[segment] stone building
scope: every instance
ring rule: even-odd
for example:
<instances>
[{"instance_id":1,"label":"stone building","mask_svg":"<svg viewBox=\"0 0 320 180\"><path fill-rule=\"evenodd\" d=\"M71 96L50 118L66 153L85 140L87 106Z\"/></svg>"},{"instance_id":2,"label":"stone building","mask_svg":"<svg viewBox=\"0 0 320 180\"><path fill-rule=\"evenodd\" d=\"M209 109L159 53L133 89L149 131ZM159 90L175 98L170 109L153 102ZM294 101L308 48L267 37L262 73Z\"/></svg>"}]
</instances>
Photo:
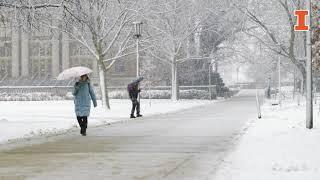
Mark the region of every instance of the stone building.
<instances>
[{"instance_id":1,"label":"stone building","mask_svg":"<svg viewBox=\"0 0 320 180\"><path fill-rule=\"evenodd\" d=\"M0 82L7 82L8 86L12 82L22 78L25 82L32 79L33 81L37 80L43 82L54 79L61 71L70 67L77 66L85 66L91 68L94 72L91 76L92 80L97 83L98 81L98 72L97 63L84 47L80 46L78 42L70 38L66 34L62 33L55 35L48 30L31 34L24 32L21 30L6 31L0 31ZM131 55L116 62L107 76L112 85L123 85L135 77L136 71L135 55ZM6 85L6 83L2 83L2 85ZM18 82L16 85L20 85Z\"/></svg>"}]
</instances>

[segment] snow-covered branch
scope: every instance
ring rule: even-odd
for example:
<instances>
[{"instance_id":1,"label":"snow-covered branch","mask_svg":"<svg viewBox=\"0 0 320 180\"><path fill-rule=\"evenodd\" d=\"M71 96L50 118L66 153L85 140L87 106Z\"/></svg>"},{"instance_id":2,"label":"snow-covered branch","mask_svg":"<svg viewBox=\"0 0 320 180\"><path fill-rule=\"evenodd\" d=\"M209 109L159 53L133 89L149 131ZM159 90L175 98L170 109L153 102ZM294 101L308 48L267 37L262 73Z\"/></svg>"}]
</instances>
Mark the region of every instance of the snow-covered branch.
<instances>
[{"instance_id":1,"label":"snow-covered branch","mask_svg":"<svg viewBox=\"0 0 320 180\"><path fill-rule=\"evenodd\" d=\"M38 9L51 8L55 8L62 7L62 3L54 4L47 4L49 3L41 4L29 4L25 5L17 3L10 3L4 2L0 2L0 7L10 8L17 9L30 9L28 10L34 9Z\"/></svg>"}]
</instances>

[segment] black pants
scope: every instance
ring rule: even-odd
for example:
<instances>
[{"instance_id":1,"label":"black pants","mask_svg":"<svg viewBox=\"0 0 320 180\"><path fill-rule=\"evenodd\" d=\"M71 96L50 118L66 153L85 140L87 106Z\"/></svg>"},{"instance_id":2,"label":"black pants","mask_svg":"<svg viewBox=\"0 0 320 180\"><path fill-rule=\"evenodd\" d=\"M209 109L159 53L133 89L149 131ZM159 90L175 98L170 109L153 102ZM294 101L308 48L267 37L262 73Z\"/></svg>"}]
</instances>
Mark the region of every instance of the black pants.
<instances>
[{"instance_id":1,"label":"black pants","mask_svg":"<svg viewBox=\"0 0 320 180\"><path fill-rule=\"evenodd\" d=\"M140 115L140 102L135 98L133 98L131 99L132 103L131 115L134 115L135 109L138 115L139 113Z\"/></svg>"},{"instance_id":2,"label":"black pants","mask_svg":"<svg viewBox=\"0 0 320 180\"><path fill-rule=\"evenodd\" d=\"M81 129L80 133L83 134L87 133L86 132L87 126L87 116L77 116L77 118L79 125Z\"/></svg>"}]
</instances>

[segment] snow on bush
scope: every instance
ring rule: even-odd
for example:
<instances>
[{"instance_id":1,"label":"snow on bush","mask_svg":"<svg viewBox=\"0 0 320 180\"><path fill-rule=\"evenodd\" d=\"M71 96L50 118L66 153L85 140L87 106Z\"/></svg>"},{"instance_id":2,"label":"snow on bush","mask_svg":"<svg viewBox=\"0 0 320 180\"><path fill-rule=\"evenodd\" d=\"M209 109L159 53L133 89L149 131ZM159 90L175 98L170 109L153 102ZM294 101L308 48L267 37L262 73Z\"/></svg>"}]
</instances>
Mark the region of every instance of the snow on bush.
<instances>
[{"instance_id":1,"label":"snow on bush","mask_svg":"<svg viewBox=\"0 0 320 180\"><path fill-rule=\"evenodd\" d=\"M71 92L68 92L66 95L62 96L55 95L54 93L46 92L35 92L31 93L0 93L0 101L46 101L55 100L53 101L60 100L72 100L73 96ZM188 90L180 90L180 98L183 99L210 99L209 92L205 90L190 89ZM155 99L170 99L171 97L171 91L169 90L146 90L141 92L141 98L148 99L148 98ZM129 98L128 93L126 90L115 90L109 92L109 98L112 99L127 99ZM99 97L101 97L98 91L96 91L97 99L102 99ZM229 92L233 95L235 93Z\"/></svg>"},{"instance_id":2,"label":"snow on bush","mask_svg":"<svg viewBox=\"0 0 320 180\"><path fill-rule=\"evenodd\" d=\"M128 99L129 97L127 91L122 90L119 90L115 91L110 91L108 95L109 95L109 98L114 99Z\"/></svg>"},{"instance_id":3,"label":"snow on bush","mask_svg":"<svg viewBox=\"0 0 320 180\"><path fill-rule=\"evenodd\" d=\"M171 97L171 91L169 90L151 90L149 91L142 91L141 93L141 97L144 98L149 98L149 95L151 99L170 99Z\"/></svg>"},{"instance_id":4,"label":"snow on bush","mask_svg":"<svg viewBox=\"0 0 320 180\"><path fill-rule=\"evenodd\" d=\"M207 91L203 90L189 89L191 90L180 90L180 98L183 99L209 99L209 94ZM142 91L141 94L141 98L143 98L148 99L149 97L152 99L170 99L171 97L171 91L169 90L149 90L145 91ZM109 97L112 99L128 99L128 92L126 91L112 91L109 93Z\"/></svg>"},{"instance_id":5,"label":"snow on bush","mask_svg":"<svg viewBox=\"0 0 320 180\"><path fill-rule=\"evenodd\" d=\"M40 93L26 93L22 94L18 93L11 94L5 93L1 93L0 96L0 101L41 101L58 100L63 100L66 98L64 97L58 96L51 93L42 93L38 92Z\"/></svg>"},{"instance_id":6,"label":"snow on bush","mask_svg":"<svg viewBox=\"0 0 320 180\"><path fill-rule=\"evenodd\" d=\"M209 93L207 91L203 90L200 90L193 89L189 90L182 90L180 93L180 97L183 99L210 99Z\"/></svg>"}]
</instances>

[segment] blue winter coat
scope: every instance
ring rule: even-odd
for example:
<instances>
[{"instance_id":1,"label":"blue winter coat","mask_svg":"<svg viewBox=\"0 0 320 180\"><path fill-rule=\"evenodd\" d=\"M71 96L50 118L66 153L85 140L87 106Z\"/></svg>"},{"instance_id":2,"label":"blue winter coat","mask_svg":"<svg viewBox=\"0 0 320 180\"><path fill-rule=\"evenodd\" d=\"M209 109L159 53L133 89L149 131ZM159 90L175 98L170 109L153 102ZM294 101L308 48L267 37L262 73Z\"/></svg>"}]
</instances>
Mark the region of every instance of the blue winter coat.
<instances>
[{"instance_id":1,"label":"blue winter coat","mask_svg":"<svg viewBox=\"0 0 320 180\"><path fill-rule=\"evenodd\" d=\"M76 116L88 116L90 115L91 103L91 99L93 102L95 108L97 105L96 96L94 92L93 88L90 84L89 81L79 81L74 85L74 89L73 92L74 98L75 110Z\"/></svg>"}]
</instances>

